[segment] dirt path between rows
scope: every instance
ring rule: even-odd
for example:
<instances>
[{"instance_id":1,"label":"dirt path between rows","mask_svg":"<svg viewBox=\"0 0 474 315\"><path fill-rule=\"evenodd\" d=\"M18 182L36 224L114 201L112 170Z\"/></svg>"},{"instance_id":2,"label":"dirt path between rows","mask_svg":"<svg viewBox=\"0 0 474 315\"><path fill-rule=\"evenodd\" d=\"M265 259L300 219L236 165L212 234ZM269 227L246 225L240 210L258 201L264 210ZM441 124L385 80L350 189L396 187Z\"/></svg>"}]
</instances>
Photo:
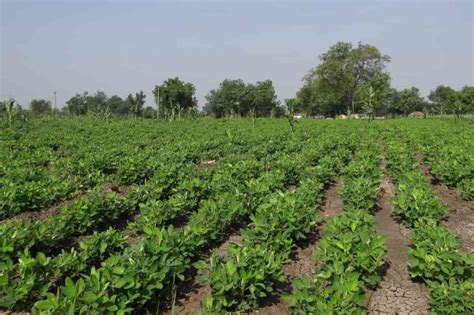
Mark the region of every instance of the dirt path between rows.
<instances>
[{"instance_id":1,"label":"dirt path between rows","mask_svg":"<svg viewBox=\"0 0 474 315\"><path fill-rule=\"evenodd\" d=\"M461 197L458 191L451 189L435 180L431 174L428 166L420 159L420 168L427 177L428 182L431 186L433 193L441 199L441 201L449 207L450 212L446 220L442 220L442 224L454 232L461 242L460 250L466 252L470 252L474 251L474 205Z\"/></svg>"},{"instance_id":2,"label":"dirt path between rows","mask_svg":"<svg viewBox=\"0 0 474 315\"><path fill-rule=\"evenodd\" d=\"M324 221L318 228L313 231L306 242L302 244L298 244L298 247L291 262L283 266L283 270L285 275L285 282L278 285L279 293L289 293L292 289L291 284L294 279L300 277L305 274L310 275L314 275L313 264L313 258L319 247L318 247L320 236L325 232L325 221L336 216L343 211L343 202L339 195L342 185L342 181L338 180L326 189L324 196L324 203L319 211L318 211ZM272 315L276 314L281 315L291 314L285 301L279 296L275 296L268 300L268 304L263 306L258 309L251 312L250 314L257 314Z\"/></svg>"},{"instance_id":3,"label":"dirt path between rows","mask_svg":"<svg viewBox=\"0 0 474 315\"><path fill-rule=\"evenodd\" d=\"M428 299L429 291L425 286L419 283L414 283L409 276L407 261L408 257L407 252L407 248L409 244L408 231L405 227L395 221L394 217L392 216L393 210L390 200L394 193L394 188L386 173L386 163L384 160L381 167L384 171L384 178L381 184L381 196L378 202L379 211L374 216L376 223L377 232L385 237L387 252L388 267L385 275L376 290L367 292L368 298L366 304L367 310L369 314L426 314L428 309Z\"/></svg>"}]
</instances>

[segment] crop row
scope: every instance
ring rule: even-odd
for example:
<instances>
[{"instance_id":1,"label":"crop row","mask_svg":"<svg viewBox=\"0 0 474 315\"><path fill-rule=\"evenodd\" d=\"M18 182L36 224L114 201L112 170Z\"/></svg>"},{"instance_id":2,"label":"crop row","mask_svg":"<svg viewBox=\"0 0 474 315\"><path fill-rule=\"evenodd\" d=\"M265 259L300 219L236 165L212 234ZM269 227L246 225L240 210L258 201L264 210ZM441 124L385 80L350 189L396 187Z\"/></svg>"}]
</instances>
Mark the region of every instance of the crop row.
<instances>
[{"instance_id":1,"label":"crop row","mask_svg":"<svg viewBox=\"0 0 474 315\"><path fill-rule=\"evenodd\" d=\"M321 203L323 189L331 180L337 171L336 167L339 163L337 154L332 153L321 159L317 166L309 167L304 170L295 190L274 193L264 200L250 217L251 222L249 227L241 231L243 239L242 244L232 243L226 255L222 256L215 254L211 257L209 267L204 263L200 263L199 267L207 269L202 276L203 283L211 286L211 294L204 302L203 306L206 311L213 313L225 311L245 310L257 307L262 300L266 298L273 292L276 282L284 280L282 266L290 261L290 255L296 246L296 242L306 238L309 233L320 220L315 209Z\"/></svg>"},{"instance_id":2,"label":"crop row","mask_svg":"<svg viewBox=\"0 0 474 315\"><path fill-rule=\"evenodd\" d=\"M229 163L226 171L221 172L215 171L215 174L220 176L213 186L215 192L200 204L199 210L190 216L187 226L181 229L167 228L158 228L150 224L142 225L145 234L140 242L130 245L119 255L114 255L103 263L99 269L92 268L90 275L84 276L78 280L66 279L65 285L58 289L58 295L48 294L48 298L35 304L37 308L47 312L61 312L71 301L66 293L72 286L81 288L75 297L77 303L73 306L77 312L109 311L113 312L120 309L129 311L131 306L135 308L143 305L151 300L163 301L169 298L170 290L178 279L182 279L184 272L190 268L190 262L199 256L199 251L211 242L218 240L232 224L239 222L242 217L248 215L260 201L260 199L270 191L288 184L298 171L299 163L295 163L294 157L277 155L271 164L270 171L258 176L259 172L252 171L258 163L250 161L237 163ZM97 277L107 290L97 292ZM88 301L91 291L98 298L93 301ZM135 264L130 265L131 258ZM217 183L221 182L221 188Z\"/></svg>"},{"instance_id":3,"label":"crop row","mask_svg":"<svg viewBox=\"0 0 474 315\"><path fill-rule=\"evenodd\" d=\"M275 190L281 190L298 179L300 171L311 156L308 152L299 159L295 156L282 154L264 155L264 159L256 164L264 163L266 169L258 174L249 170L256 161L248 160L229 164L230 171L220 173L222 183L228 183L217 190L216 194L203 201L198 210L191 215L186 226L176 229L171 226L167 228L159 228L147 225L143 227L144 234L140 241L127 247L121 254L113 255L101 264L99 268L93 267L89 273L75 280L67 278L65 284L58 289L56 294L48 293L46 299L35 303L35 311L46 313L62 313L70 309L77 313L88 313L95 312L104 313L127 312L144 307L159 307L170 298L172 290L178 281L182 281L191 267L191 263L199 258L201 251L211 244L221 240L230 227L240 223L253 212L264 199ZM313 144L308 150L319 156L335 144L330 140L317 143L308 138ZM318 163L317 157L310 163ZM297 146L296 150L305 146ZM342 143L348 139L342 138Z\"/></svg>"},{"instance_id":4,"label":"crop row","mask_svg":"<svg viewBox=\"0 0 474 315\"><path fill-rule=\"evenodd\" d=\"M157 133L157 125L151 125L151 130L142 125L123 126L126 122L109 124L106 129L86 121L84 126L72 120L66 129L58 122L44 122L21 135L5 133L5 141L0 142L0 184L2 188L0 195L0 220L8 218L25 211L34 211L53 205L59 201L75 197L96 186L108 182L116 182L123 185L140 184L167 165L195 163L208 159L218 159L235 154L239 155L248 151L256 143L263 155L273 149L269 146L262 146L271 135L267 133L238 138L231 134L213 135L210 140L205 136L211 132L198 129L190 129L185 132L178 130L165 135ZM288 137L282 133L281 138ZM292 143L297 146L297 142Z\"/></svg>"},{"instance_id":5,"label":"crop row","mask_svg":"<svg viewBox=\"0 0 474 315\"><path fill-rule=\"evenodd\" d=\"M383 237L377 235L375 228L375 222L370 213L374 209L379 193L379 187L381 179L381 170L379 169L380 155L375 145L361 144L352 160L343 172L344 187L341 192L344 203L345 212L328 222L326 230L320 241L319 249L314 258L315 264L315 274L311 276L306 275L301 278L295 279L293 283L293 291L286 297L292 314L364 314L365 288L375 286L380 280L386 251Z\"/></svg>"},{"instance_id":6,"label":"crop row","mask_svg":"<svg viewBox=\"0 0 474 315\"><path fill-rule=\"evenodd\" d=\"M458 251L459 243L455 236L446 228L439 224L448 211L447 207L433 194L414 157L414 153L403 143L389 138L385 143L388 161L388 169L396 184L396 194L392 201L396 214L406 226L413 229L410 237L412 244L408 251L409 257L409 271L412 278L422 280L427 284L431 291L429 302L432 314L469 314L474 312L474 285L473 276L474 254L466 254Z\"/></svg>"},{"instance_id":7,"label":"crop row","mask_svg":"<svg viewBox=\"0 0 474 315\"><path fill-rule=\"evenodd\" d=\"M225 159L214 168L198 170L193 166L189 170L177 173L175 169L161 170L161 176L155 176L144 185L135 188L126 196L96 192L66 207L57 215L43 222L19 221L6 223L0 226L0 233L4 238L1 258L4 263L2 267L4 282L0 288L14 292L24 292L16 294L14 299L9 293L0 304L5 307L23 307L31 303L32 297L41 297L50 286L49 280L57 274L61 274L63 280L66 276L75 277L89 265L77 264L76 257L82 256L75 251L62 251L59 255L51 257L52 261L46 274L44 266L38 269L38 264L31 264L27 270L21 262L27 259L39 262L49 255L57 253L59 247L72 242L73 236L86 234L106 227L120 219L124 219L124 213L128 216L134 212L136 208L140 209L139 220L128 225L139 233L148 227L162 227L167 225L174 217L188 215L197 208L203 200L212 198L229 188L228 183L237 180L244 180L255 177L263 170L262 162L247 163L245 168L234 167L229 163L238 160ZM26 272L36 281L26 281ZM55 284L62 282L56 279Z\"/></svg>"},{"instance_id":8,"label":"crop row","mask_svg":"<svg viewBox=\"0 0 474 315\"><path fill-rule=\"evenodd\" d=\"M423 159L430 169L431 175L438 181L450 187L458 189L466 200L474 200L474 133L471 125L465 126L461 123L457 124L448 124L444 121L430 122L429 126L424 126L414 129L403 124L397 127L397 132L403 134L403 138L407 141L409 147L415 149L422 154Z\"/></svg>"},{"instance_id":9,"label":"crop row","mask_svg":"<svg viewBox=\"0 0 474 315\"><path fill-rule=\"evenodd\" d=\"M128 247L119 255L115 255L104 261L99 269L92 268L90 273L76 281L66 280L66 284L58 289L57 294L48 294L47 299L36 303L35 308L46 313L62 313L72 307L75 313L89 313L93 312L104 313L128 312L151 301L164 301L169 297L176 282L184 279L184 274L191 266L191 262L199 256L199 252L211 242L220 240L228 228L250 213L254 205L258 205L261 199L271 191L283 185L285 174L276 168L270 172L266 172L254 179L248 178L238 181L227 178L230 186L227 191L203 202L199 210L191 216L187 225L183 229L144 227L145 234L139 242ZM237 168L242 171L248 166L243 163ZM75 292L71 296L70 291Z\"/></svg>"}]
</instances>

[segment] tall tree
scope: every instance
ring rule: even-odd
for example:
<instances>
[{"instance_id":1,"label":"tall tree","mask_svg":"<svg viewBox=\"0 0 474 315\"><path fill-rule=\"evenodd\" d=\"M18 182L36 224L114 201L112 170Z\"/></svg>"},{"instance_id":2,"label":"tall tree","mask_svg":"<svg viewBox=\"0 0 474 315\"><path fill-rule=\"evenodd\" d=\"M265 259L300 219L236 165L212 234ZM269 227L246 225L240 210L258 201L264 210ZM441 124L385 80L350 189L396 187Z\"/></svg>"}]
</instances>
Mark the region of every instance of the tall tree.
<instances>
[{"instance_id":1,"label":"tall tree","mask_svg":"<svg viewBox=\"0 0 474 315\"><path fill-rule=\"evenodd\" d=\"M189 111L197 107L197 101L195 97L195 88L193 84L182 81L177 77L167 79L162 85L156 86L153 91L155 98L159 103L159 116L162 117L168 116L174 118L175 116L183 111Z\"/></svg>"},{"instance_id":2,"label":"tall tree","mask_svg":"<svg viewBox=\"0 0 474 315\"><path fill-rule=\"evenodd\" d=\"M219 87L210 91L206 97L207 102L203 110L209 115L212 115L218 118L237 115L241 115L241 108L245 102L246 90L246 84L241 80L226 79L220 83Z\"/></svg>"},{"instance_id":3,"label":"tall tree","mask_svg":"<svg viewBox=\"0 0 474 315\"><path fill-rule=\"evenodd\" d=\"M407 88L400 91L396 97L396 102L392 104L391 108L394 113L399 114L403 114L405 117L409 113L416 111L420 111L423 110L424 100L419 94L419 89L415 87L410 87L412 88Z\"/></svg>"},{"instance_id":4,"label":"tall tree","mask_svg":"<svg viewBox=\"0 0 474 315\"><path fill-rule=\"evenodd\" d=\"M267 117L272 115L275 111L277 106L279 105L273 84L271 80L259 81L255 85L249 84L246 89L246 94L244 100L244 106L241 107L243 111L241 114L245 116L248 112L254 114L259 117Z\"/></svg>"},{"instance_id":5,"label":"tall tree","mask_svg":"<svg viewBox=\"0 0 474 315\"><path fill-rule=\"evenodd\" d=\"M88 92L84 92L81 94L77 94L72 97L67 101L66 102L66 108L69 114L74 115L83 115L87 114L88 108Z\"/></svg>"},{"instance_id":6,"label":"tall tree","mask_svg":"<svg viewBox=\"0 0 474 315\"><path fill-rule=\"evenodd\" d=\"M300 97L304 96L303 102L306 106L311 105L317 107L317 111L328 114L339 114L351 110L358 94L362 88L376 85L376 82L389 82L390 78L385 69L390 57L381 53L375 46L359 43L357 47L353 47L352 43L343 42L339 42L334 45L325 53L320 56L320 63L315 69L311 69L308 74L304 77L304 85L300 93Z\"/></svg>"},{"instance_id":7,"label":"tall tree","mask_svg":"<svg viewBox=\"0 0 474 315\"><path fill-rule=\"evenodd\" d=\"M31 112L35 115L45 115L51 113L52 109L51 102L43 99L33 99L30 104Z\"/></svg>"},{"instance_id":8,"label":"tall tree","mask_svg":"<svg viewBox=\"0 0 474 315\"><path fill-rule=\"evenodd\" d=\"M105 92L101 91L97 91L94 95L90 95L88 92L84 92L81 94L77 94L70 99L66 103L66 107L68 112L73 115L84 115L97 113L107 111L108 98Z\"/></svg>"},{"instance_id":9,"label":"tall tree","mask_svg":"<svg viewBox=\"0 0 474 315\"><path fill-rule=\"evenodd\" d=\"M449 110L450 105L455 103L456 99L456 91L449 86L439 85L434 91L430 91L428 98L433 104L433 106L440 114L444 114L445 112Z\"/></svg>"},{"instance_id":10,"label":"tall tree","mask_svg":"<svg viewBox=\"0 0 474 315\"><path fill-rule=\"evenodd\" d=\"M474 86L464 86L458 93L458 98L460 102L461 102L463 107L464 113L474 113Z\"/></svg>"},{"instance_id":11,"label":"tall tree","mask_svg":"<svg viewBox=\"0 0 474 315\"><path fill-rule=\"evenodd\" d=\"M278 107L279 105L273 84L271 80L260 81L255 84L246 84L241 80L236 80L226 79L221 83L217 89L211 90L206 97L207 103L204 108L205 112L218 118L223 117L227 117L236 115L241 116L246 116L250 114L261 117L266 116L273 116L280 115L283 109Z\"/></svg>"},{"instance_id":12,"label":"tall tree","mask_svg":"<svg viewBox=\"0 0 474 315\"><path fill-rule=\"evenodd\" d=\"M130 104L117 95L114 95L109 98L107 102L107 106L110 110L113 115L120 116L125 116L129 114L131 110L130 108Z\"/></svg>"},{"instance_id":13,"label":"tall tree","mask_svg":"<svg viewBox=\"0 0 474 315\"><path fill-rule=\"evenodd\" d=\"M129 104L130 112L134 117L138 117L142 116L143 112L143 107L145 103L145 100L146 96L143 92L143 91L138 92L140 93L135 93L135 97L130 93L127 98L127 103Z\"/></svg>"}]
</instances>

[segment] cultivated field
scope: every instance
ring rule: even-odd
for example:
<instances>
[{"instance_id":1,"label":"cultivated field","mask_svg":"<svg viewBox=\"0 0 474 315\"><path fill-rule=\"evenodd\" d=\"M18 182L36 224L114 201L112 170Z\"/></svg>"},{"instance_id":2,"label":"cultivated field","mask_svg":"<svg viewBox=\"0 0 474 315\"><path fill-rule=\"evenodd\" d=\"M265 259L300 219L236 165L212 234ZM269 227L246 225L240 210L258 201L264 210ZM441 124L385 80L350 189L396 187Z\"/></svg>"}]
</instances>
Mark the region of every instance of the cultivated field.
<instances>
[{"instance_id":1,"label":"cultivated field","mask_svg":"<svg viewBox=\"0 0 474 315\"><path fill-rule=\"evenodd\" d=\"M34 120L20 128L0 127L0 310L40 314L207 313L217 314L235 311L259 314L411 314L472 314L474 310L474 125L472 120L436 119L403 119L379 121L300 120L293 131L285 119L186 120L173 122L133 119L108 121L88 118Z\"/></svg>"}]
</instances>

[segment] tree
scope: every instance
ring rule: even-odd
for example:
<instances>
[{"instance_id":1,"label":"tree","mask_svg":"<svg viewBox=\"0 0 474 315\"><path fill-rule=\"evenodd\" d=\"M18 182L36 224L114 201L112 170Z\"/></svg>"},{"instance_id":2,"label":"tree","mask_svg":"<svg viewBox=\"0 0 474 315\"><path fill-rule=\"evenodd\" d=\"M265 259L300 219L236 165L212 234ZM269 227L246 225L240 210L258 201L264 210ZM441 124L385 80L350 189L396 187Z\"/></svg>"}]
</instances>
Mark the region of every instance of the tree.
<instances>
[{"instance_id":1,"label":"tree","mask_svg":"<svg viewBox=\"0 0 474 315\"><path fill-rule=\"evenodd\" d=\"M33 99L30 104L31 112L35 115L45 115L51 113L52 109L51 102L43 99Z\"/></svg>"},{"instance_id":2,"label":"tree","mask_svg":"<svg viewBox=\"0 0 474 315\"><path fill-rule=\"evenodd\" d=\"M320 56L321 63L315 69L311 69L303 79L305 83L298 96L306 108L316 107L316 112L333 115L340 114L344 112L352 110L357 96L361 89L371 86L375 87L377 83L390 82L390 75L385 71L386 65L390 60L389 56L383 54L374 46L359 43L355 49L351 43L343 42L339 42L334 45L325 53Z\"/></svg>"},{"instance_id":3,"label":"tree","mask_svg":"<svg viewBox=\"0 0 474 315\"><path fill-rule=\"evenodd\" d=\"M143 108L145 101L146 96L143 92L143 91L138 92L140 93L135 93L135 97L130 93L127 98L127 103L129 104L130 112L134 117L138 117L142 116L143 112Z\"/></svg>"},{"instance_id":4,"label":"tree","mask_svg":"<svg viewBox=\"0 0 474 315\"><path fill-rule=\"evenodd\" d=\"M292 115L296 113L301 113L302 111L302 103L301 103L299 98L291 98L285 100L285 104L289 114Z\"/></svg>"},{"instance_id":5,"label":"tree","mask_svg":"<svg viewBox=\"0 0 474 315\"><path fill-rule=\"evenodd\" d=\"M108 103L108 98L105 92L101 91L97 91L95 95L89 95L88 91L81 94L77 94L70 99L66 103L66 107L68 112L73 115L79 115L96 114L100 112L104 112L108 111L107 105Z\"/></svg>"},{"instance_id":6,"label":"tree","mask_svg":"<svg viewBox=\"0 0 474 315\"><path fill-rule=\"evenodd\" d=\"M474 86L464 86L458 93L458 98L459 100L462 104L464 113L473 113L474 111Z\"/></svg>"},{"instance_id":7,"label":"tree","mask_svg":"<svg viewBox=\"0 0 474 315\"><path fill-rule=\"evenodd\" d=\"M206 97L207 102L203 110L209 115L212 115L217 118L226 117L231 117L237 115L242 117L250 115L258 117L268 116L276 116L281 114L283 108L279 108L279 105L273 84L271 80L260 81L255 84L246 84L241 80L226 79L220 84L218 88L210 91Z\"/></svg>"},{"instance_id":8,"label":"tree","mask_svg":"<svg viewBox=\"0 0 474 315\"><path fill-rule=\"evenodd\" d=\"M367 99L368 95L371 95L372 109L373 111L371 112L374 117L377 112L380 112L383 102L389 97L390 93L390 78L388 74L383 74L373 79L370 85L365 85L360 88L356 95L356 100L352 104L351 112L354 113L362 109L363 110L367 103Z\"/></svg>"},{"instance_id":9,"label":"tree","mask_svg":"<svg viewBox=\"0 0 474 315\"><path fill-rule=\"evenodd\" d=\"M157 113L156 109L155 109L150 106L148 106L144 108L143 113L143 117L148 119L155 118L157 114Z\"/></svg>"},{"instance_id":10,"label":"tree","mask_svg":"<svg viewBox=\"0 0 474 315\"><path fill-rule=\"evenodd\" d=\"M271 115L279 104L277 98L273 84L271 80L266 80L258 82L254 85L251 84L247 85L246 92L244 99L244 103L241 107L241 115L245 115L249 114L254 115L258 117L267 117Z\"/></svg>"},{"instance_id":11,"label":"tree","mask_svg":"<svg viewBox=\"0 0 474 315\"><path fill-rule=\"evenodd\" d=\"M449 86L439 85L434 91L430 91L428 98L433 104L433 107L442 115L447 111L451 104L454 104L456 100L456 91Z\"/></svg>"},{"instance_id":12,"label":"tree","mask_svg":"<svg viewBox=\"0 0 474 315\"><path fill-rule=\"evenodd\" d=\"M159 102L159 117L168 117L175 118L176 114L179 116L182 111L189 111L196 107L197 107L197 101L195 97L195 88L193 84L184 82L177 77L173 78L170 78L161 85L154 88L153 93L155 97L155 100Z\"/></svg>"},{"instance_id":13,"label":"tree","mask_svg":"<svg viewBox=\"0 0 474 315\"><path fill-rule=\"evenodd\" d=\"M241 80L226 79L220 83L219 87L210 91L206 97L207 104L204 106L204 110L208 115L212 115L217 118L232 116L237 115L241 115L242 111L241 109L245 101L246 91L246 84Z\"/></svg>"},{"instance_id":14,"label":"tree","mask_svg":"<svg viewBox=\"0 0 474 315\"><path fill-rule=\"evenodd\" d=\"M120 116L125 116L129 114L131 110L130 108L130 104L122 99L122 98L116 95L114 95L109 98L107 102L107 106L110 110L113 115Z\"/></svg>"},{"instance_id":15,"label":"tree","mask_svg":"<svg viewBox=\"0 0 474 315\"><path fill-rule=\"evenodd\" d=\"M87 100L88 92L84 92L81 94L77 94L71 98L67 101L66 102L66 108L69 114L74 115L85 115L87 112Z\"/></svg>"},{"instance_id":16,"label":"tree","mask_svg":"<svg viewBox=\"0 0 474 315\"><path fill-rule=\"evenodd\" d=\"M391 111L397 114L402 114L405 116L409 113L415 111L419 111L423 110L423 106L424 102L423 98L419 94L419 89L415 87L404 89L396 93L399 94L395 96L395 102L391 106Z\"/></svg>"},{"instance_id":17,"label":"tree","mask_svg":"<svg viewBox=\"0 0 474 315\"><path fill-rule=\"evenodd\" d=\"M376 94L371 85L367 90L363 103L362 108L365 114L365 115L369 117L369 122L370 122L374 119L375 113L376 102L375 99Z\"/></svg>"}]
</instances>

